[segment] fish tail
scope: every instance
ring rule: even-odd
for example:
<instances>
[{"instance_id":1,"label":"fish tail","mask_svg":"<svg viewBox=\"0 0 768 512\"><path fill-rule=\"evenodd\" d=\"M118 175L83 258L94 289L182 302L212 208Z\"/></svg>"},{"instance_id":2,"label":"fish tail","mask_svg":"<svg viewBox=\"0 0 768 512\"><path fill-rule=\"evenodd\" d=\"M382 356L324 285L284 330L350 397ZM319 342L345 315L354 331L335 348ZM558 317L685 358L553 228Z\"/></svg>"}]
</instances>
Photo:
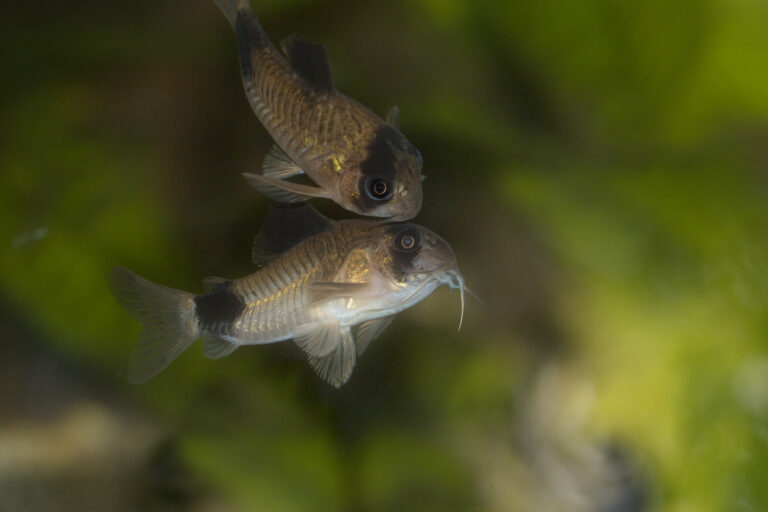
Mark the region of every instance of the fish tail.
<instances>
[{"instance_id":1,"label":"fish tail","mask_svg":"<svg viewBox=\"0 0 768 512\"><path fill-rule=\"evenodd\" d=\"M249 0L215 0L216 4L223 13L233 28L236 28L237 15L241 11L248 14L252 13L249 2Z\"/></svg>"},{"instance_id":2,"label":"fish tail","mask_svg":"<svg viewBox=\"0 0 768 512\"><path fill-rule=\"evenodd\" d=\"M118 303L143 324L142 330L137 344L131 356L128 373L128 380L133 383L142 383L152 378L164 369L179 355L197 340L201 335L198 325L193 294L159 285L151 282L122 267L116 267L108 275L110 288Z\"/></svg>"},{"instance_id":3,"label":"fish tail","mask_svg":"<svg viewBox=\"0 0 768 512\"><path fill-rule=\"evenodd\" d=\"M272 44L249 5L249 0L215 0L216 4L222 11L234 30L237 42L241 73L244 80L252 80L255 74L254 61L260 53L265 50L269 51L273 49ZM245 88L248 89L248 83Z\"/></svg>"}]
</instances>

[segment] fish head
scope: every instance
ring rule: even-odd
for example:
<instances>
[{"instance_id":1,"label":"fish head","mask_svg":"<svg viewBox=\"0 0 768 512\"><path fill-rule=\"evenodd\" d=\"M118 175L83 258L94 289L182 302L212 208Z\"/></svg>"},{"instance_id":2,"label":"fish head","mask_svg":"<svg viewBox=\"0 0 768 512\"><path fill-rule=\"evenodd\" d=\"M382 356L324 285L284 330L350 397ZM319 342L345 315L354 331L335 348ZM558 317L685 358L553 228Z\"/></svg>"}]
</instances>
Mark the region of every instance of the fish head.
<instances>
[{"instance_id":1,"label":"fish head","mask_svg":"<svg viewBox=\"0 0 768 512\"><path fill-rule=\"evenodd\" d=\"M373 249L371 261L373 269L387 280L404 309L424 299L437 288L444 284L452 288L460 289L463 297L464 281L451 246L442 238L427 228L411 223L393 223L379 225L375 234L378 239L377 246Z\"/></svg>"},{"instance_id":2,"label":"fish head","mask_svg":"<svg viewBox=\"0 0 768 512\"><path fill-rule=\"evenodd\" d=\"M378 130L374 139L368 146L361 162L350 170L341 180L340 185L343 206L362 215L388 218L395 221L403 221L413 218L420 211L422 203L422 179L421 172L423 161L421 154L400 132L387 124Z\"/></svg>"}]
</instances>

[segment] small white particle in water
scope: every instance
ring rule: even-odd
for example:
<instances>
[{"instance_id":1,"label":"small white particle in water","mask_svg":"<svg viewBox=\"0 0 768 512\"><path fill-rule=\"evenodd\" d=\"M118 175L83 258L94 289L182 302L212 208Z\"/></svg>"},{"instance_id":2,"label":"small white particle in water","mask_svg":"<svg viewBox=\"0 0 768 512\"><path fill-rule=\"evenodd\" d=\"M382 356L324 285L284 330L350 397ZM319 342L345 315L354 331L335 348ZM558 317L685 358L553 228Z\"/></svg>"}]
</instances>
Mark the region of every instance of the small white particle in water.
<instances>
[{"instance_id":1,"label":"small white particle in water","mask_svg":"<svg viewBox=\"0 0 768 512\"><path fill-rule=\"evenodd\" d=\"M18 235L12 240L11 245L14 249L30 243L40 240L48 235L49 231L47 226L43 226L31 231L24 232Z\"/></svg>"}]
</instances>

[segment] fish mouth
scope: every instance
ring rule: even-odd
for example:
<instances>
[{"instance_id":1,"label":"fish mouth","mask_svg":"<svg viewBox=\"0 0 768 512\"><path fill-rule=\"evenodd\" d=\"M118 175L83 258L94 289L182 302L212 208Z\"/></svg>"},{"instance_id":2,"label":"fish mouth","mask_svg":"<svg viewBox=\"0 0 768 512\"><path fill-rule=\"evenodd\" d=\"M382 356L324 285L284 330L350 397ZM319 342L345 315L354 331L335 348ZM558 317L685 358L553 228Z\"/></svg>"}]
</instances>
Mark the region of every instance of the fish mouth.
<instances>
[{"instance_id":1,"label":"fish mouth","mask_svg":"<svg viewBox=\"0 0 768 512\"><path fill-rule=\"evenodd\" d=\"M426 279L415 288L406 296L402 299L402 303L408 304L426 288L435 283L439 285L447 285L451 290L456 289L460 289L461 309L458 330L460 330L462 326L465 307L465 288L464 279L461 273L454 267L447 268L436 272L430 277Z\"/></svg>"}]
</instances>

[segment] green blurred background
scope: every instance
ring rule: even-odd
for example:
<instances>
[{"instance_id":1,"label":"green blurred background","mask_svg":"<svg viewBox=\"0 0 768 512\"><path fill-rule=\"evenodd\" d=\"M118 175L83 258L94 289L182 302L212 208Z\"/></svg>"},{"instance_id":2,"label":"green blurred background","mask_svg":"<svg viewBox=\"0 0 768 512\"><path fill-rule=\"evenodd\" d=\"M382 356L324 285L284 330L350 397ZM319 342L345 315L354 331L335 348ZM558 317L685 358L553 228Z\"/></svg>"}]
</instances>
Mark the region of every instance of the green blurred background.
<instances>
[{"instance_id":1,"label":"green blurred background","mask_svg":"<svg viewBox=\"0 0 768 512\"><path fill-rule=\"evenodd\" d=\"M451 241L469 285L489 304L487 309L471 301L462 331L457 333L459 298L442 290L401 316L362 357L350 382L338 392L317 379L293 344L244 348L224 360L208 361L196 345L151 382L138 387L124 383L125 364L140 327L112 301L104 275L121 264L155 281L199 293L203 276L240 277L254 270L248 250L268 205L239 175L257 170L271 142L246 103L239 79L234 34L212 1L93 1L5 4L0 30L0 510L157 511L569 511L586 512L768 510L768 144L768 3L757 0L699 0L624 2L613 0L443 0L344 2L265 0L252 5L274 42L294 32L327 44L338 88L383 115L393 103L401 107L401 129L425 156L425 204L417 220ZM315 206L336 218L347 214L320 201Z\"/></svg>"}]
</instances>

